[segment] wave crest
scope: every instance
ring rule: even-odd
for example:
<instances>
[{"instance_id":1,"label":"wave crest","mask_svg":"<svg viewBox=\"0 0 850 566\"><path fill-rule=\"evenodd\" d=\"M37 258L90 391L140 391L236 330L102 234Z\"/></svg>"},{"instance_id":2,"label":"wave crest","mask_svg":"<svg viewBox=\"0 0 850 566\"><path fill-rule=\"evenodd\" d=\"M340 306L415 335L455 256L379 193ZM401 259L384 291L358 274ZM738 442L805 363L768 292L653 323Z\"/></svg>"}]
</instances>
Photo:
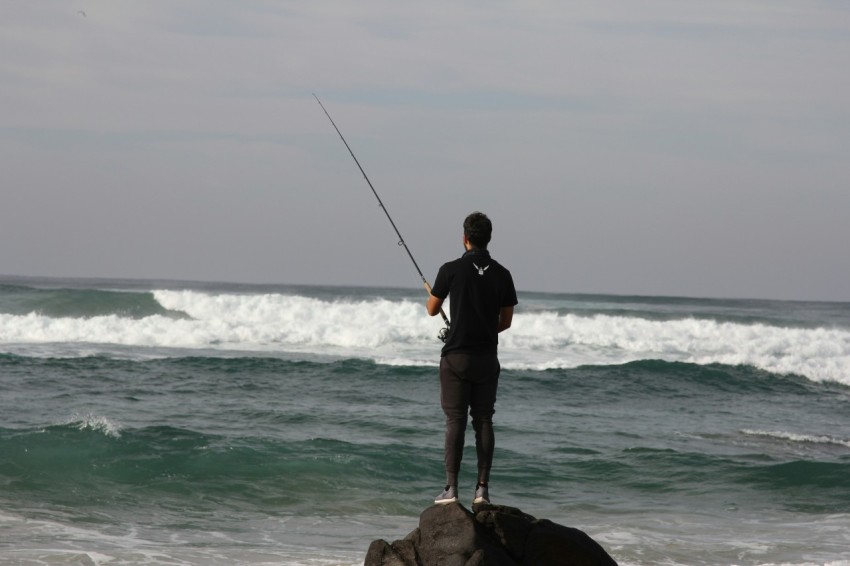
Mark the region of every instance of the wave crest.
<instances>
[{"instance_id":1,"label":"wave crest","mask_svg":"<svg viewBox=\"0 0 850 566\"><path fill-rule=\"evenodd\" d=\"M139 318L126 318L114 314L86 318L50 317L34 313L24 315L0 314L0 343L4 351L31 353L34 348L48 355L71 350L88 356L105 344L131 348L135 354L144 349L160 349L159 354L168 355L171 350L199 349L238 354L244 352L304 356L311 359L326 356L366 359L389 365L436 365L440 344L436 337L442 321L426 316L422 303L404 299L324 299L292 294L247 294L160 290L151 293L159 309L187 314L182 318L153 314ZM661 320L605 314L576 315L543 310L526 312L518 310L511 330L501 335L500 357L505 368L540 370L570 368L586 365L610 365L653 359L701 364L749 365L777 374L797 374L815 381L834 381L850 386L850 330L838 328L791 328L762 323L728 322L696 318Z\"/></svg>"},{"instance_id":2,"label":"wave crest","mask_svg":"<svg viewBox=\"0 0 850 566\"><path fill-rule=\"evenodd\" d=\"M769 431L746 429L742 429L741 433L748 436L763 437L793 442L794 443L832 445L850 448L850 440L846 440L824 435L809 435L778 431Z\"/></svg>"},{"instance_id":3,"label":"wave crest","mask_svg":"<svg viewBox=\"0 0 850 566\"><path fill-rule=\"evenodd\" d=\"M65 426L71 426L81 431L92 431L101 433L109 438L121 438L121 425L107 417L90 414L85 415L74 415L69 421L65 423Z\"/></svg>"}]
</instances>

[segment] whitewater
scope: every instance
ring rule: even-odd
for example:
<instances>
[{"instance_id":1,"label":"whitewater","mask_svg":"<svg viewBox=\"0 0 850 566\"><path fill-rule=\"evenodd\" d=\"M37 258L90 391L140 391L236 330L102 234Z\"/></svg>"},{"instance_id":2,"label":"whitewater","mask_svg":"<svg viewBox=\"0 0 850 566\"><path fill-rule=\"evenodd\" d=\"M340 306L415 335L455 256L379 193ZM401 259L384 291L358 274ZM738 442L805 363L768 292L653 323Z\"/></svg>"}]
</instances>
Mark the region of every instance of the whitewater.
<instances>
[{"instance_id":1,"label":"whitewater","mask_svg":"<svg viewBox=\"0 0 850 566\"><path fill-rule=\"evenodd\" d=\"M425 316L423 302L408 298L322 298L282 293L220 293L189 290L154 290L149 293L163 314L129 317L120 313L92 316L52 316L35 311L24 314L0 314L0 342L9 352L43 353L69 352L68 345L85 346L78 353L87 356L100 351L118 353L112 346L150 348L147 352L132 349L132 355L172 355L194 349L228 355L259 353L308 357L313 354L360 358L391 365L434 365L434 343L441 321ZM511 331L501 338L504 368L540 370L573 368L589 364L617 364L650 359L701 364L749 365L775 374L796 374L816 382L830 381L850 385L850 328L835 325L811 327L811 321L777 324L744 317L743 321L729 321L708 311L700 315L667 313L665 319L647 318L640 313L617 315L588 312L564 312L564 308L550 308L553 298L522 297Z\"/></svg>"}]
</instances>

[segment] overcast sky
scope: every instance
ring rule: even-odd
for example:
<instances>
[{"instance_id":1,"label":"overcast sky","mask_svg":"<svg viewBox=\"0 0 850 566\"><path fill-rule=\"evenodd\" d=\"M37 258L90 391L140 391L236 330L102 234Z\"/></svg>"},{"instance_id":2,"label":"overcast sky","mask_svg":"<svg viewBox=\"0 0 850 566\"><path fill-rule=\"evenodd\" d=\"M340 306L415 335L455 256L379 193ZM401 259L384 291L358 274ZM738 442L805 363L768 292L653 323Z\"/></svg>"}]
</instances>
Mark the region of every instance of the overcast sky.
<instances>
[{"instance_id":1,"label":"overcast sky","mask_svg":"<svg viewBox=\"0 0 850 566\"><path fill-rule=\"evenodd\" d=\"M850 300L850 3L843 0L448 1L406 2L395 0L224 1L12 0L4 2L0 26L0 275L192 279L243 282L416 287L421 282L365 181L311 93L317 93L356 154L429 280L442 262L461 254L461 220L474 209L486 212L495 222L491 253L511 270L519 290L714 297Z\"/></svg>"}]
</instances>

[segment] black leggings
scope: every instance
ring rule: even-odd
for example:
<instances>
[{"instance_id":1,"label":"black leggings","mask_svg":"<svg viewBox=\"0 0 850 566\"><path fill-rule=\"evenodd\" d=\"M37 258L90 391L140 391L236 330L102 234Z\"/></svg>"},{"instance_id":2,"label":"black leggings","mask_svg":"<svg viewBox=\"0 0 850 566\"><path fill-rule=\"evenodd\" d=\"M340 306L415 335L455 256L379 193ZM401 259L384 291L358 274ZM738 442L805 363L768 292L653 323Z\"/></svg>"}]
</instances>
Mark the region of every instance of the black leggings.
<instances>
[{"instance_id":1,"label":"black leggings","mask_svg":"<svg viewBox=\"0 0 850 566\"><path fill-rule=\"evenodd\" d=\"M456 486L463 453L468 411L472 419L475 435L478 464L478 481L484 483L488 482L492 463L495 442L492 419L496 397L500 367L496 354L479 355L450 353L440 359L441 406L446 416L445 451L445 463L447 484Z\"/></svg>"}]
</instances>

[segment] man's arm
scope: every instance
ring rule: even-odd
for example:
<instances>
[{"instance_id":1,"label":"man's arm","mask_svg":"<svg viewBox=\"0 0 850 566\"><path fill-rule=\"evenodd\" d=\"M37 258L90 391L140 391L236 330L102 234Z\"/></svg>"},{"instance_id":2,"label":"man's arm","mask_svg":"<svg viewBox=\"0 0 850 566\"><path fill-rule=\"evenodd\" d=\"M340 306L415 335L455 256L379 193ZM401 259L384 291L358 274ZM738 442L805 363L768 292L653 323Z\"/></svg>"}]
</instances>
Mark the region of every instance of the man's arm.
<instances>
[{"instance_id":1,"label":"man's arm","mask_svg":"<svg viewBox=\"0 0 850 566\"><path fill-rule=\"evenodd\" d=\"M444 300L440 298L433 295L429 295L426 304L426 310L430 316L434 316L440 313L441 308L443 304Z\"/></svg>"},{"instance_id":2,"label":"man's arm","mask_svg":"<svg viewBox=\"0 0 850 566\"><path fill-rule=\"evenodd\" d=\"M501 332L511 327L513 312L514 309L513 306L507 306L500 309L499 317L499 321L497 329L497 332Z\"/></svg>"}]
</instances>

